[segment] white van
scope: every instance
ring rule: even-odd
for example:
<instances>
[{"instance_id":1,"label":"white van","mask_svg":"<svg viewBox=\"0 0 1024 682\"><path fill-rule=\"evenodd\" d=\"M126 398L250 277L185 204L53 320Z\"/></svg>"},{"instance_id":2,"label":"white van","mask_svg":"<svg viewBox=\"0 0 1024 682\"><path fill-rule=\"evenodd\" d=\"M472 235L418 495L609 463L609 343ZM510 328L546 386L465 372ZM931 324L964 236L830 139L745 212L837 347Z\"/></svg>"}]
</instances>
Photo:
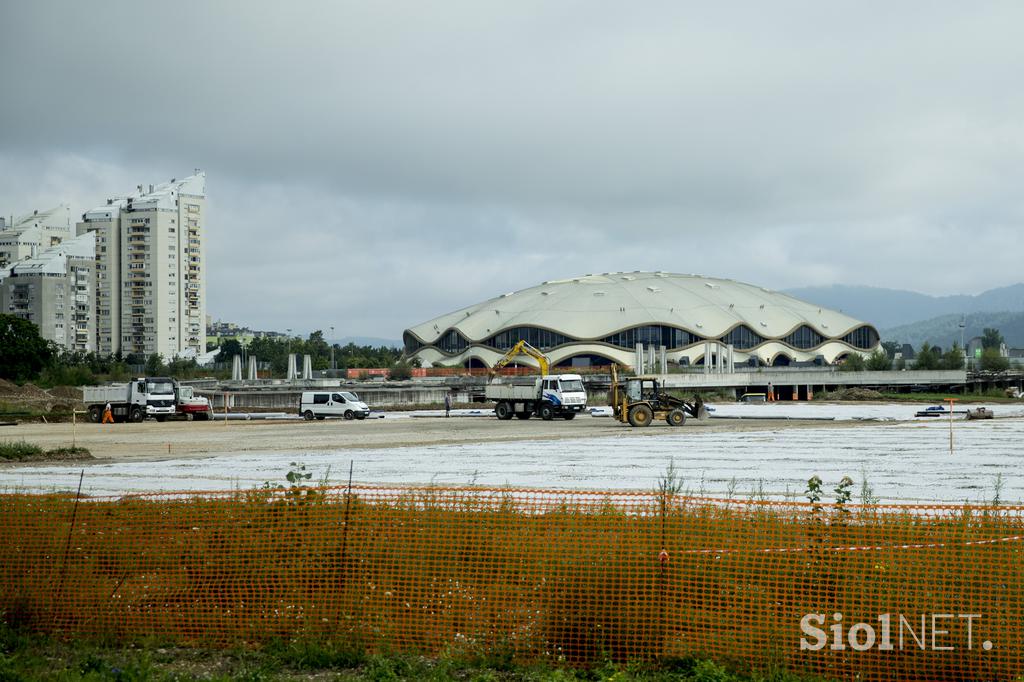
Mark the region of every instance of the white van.
<instances>
[{"instance_id":1,"label":"white van","mask_svg":"<svg viewBox=\"0 0 1024 682\"><path fill-rule=\"evenodd\" d=\"M321 420L328 416L338 416L343 417L347 420L356 419L365 419L371 411L364 402L360 401L357 395L351 392L334 390L335 391L314 391L302 392L300 400L299 413L305 420L311 420L315 418Z\"/></svg>"}]
</instances>

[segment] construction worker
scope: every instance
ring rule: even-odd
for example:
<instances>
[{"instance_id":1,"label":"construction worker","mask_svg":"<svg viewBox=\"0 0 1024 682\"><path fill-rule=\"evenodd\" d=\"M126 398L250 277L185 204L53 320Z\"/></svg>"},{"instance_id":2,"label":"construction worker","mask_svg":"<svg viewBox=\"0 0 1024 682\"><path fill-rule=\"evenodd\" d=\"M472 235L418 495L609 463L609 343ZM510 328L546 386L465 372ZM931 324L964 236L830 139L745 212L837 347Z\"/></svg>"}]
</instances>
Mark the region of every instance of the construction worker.
<instances>
[{"instance_id":1,"label":"construction worker","mask_svg":"<svg viewBox=\"0 0 1024 682\"><path fill-rule=\"evenodd\" d=\"M445 415L446 418L450 417L451 402L451 398L450 393L446 393L444 397Z\"/></svg>"},{"instance_id":2,"label":"construction worker","mask_svg":"<svg viewBox=\"0 0 1024 682\"><path fill-rule=\"evenodd\" d=\"M768 402L775 402L775 396L773 384L770 381L768 384L768 391L767 398Z\"/></svg>"},{"instance_id":3,"label":"construction worker","mask_svg":"<svg viewBox=\"0 0 1024 682\"><path fill-rule=\"evenodd\" d=\"M102 424L114 423L111 404L108 402L105 406L102 420Z\"/></svg>"}]
</instances>

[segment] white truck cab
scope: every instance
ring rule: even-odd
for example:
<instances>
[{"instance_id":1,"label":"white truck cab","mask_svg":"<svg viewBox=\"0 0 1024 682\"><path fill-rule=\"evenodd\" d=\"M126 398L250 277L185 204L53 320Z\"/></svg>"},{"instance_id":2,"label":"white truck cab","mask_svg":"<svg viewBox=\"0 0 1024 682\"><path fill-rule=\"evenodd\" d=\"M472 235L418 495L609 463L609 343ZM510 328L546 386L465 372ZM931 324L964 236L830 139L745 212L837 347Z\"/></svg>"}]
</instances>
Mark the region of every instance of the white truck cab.
<instances>
[{"instance_id":1,"label":"white truck cab","mask_svg":"<svg viewBox=\"0 0 1024 682\"><path fill-rule=\"evenodd\" d=\"M361 401L355 393L348 391L332 390L302 392L300 399L299 413L306 421L315 419L322 420L329 416L342 417L347 420L356 419L364 419L370 414L370 410L366 403Z\"/></svg>"}]
</instances>

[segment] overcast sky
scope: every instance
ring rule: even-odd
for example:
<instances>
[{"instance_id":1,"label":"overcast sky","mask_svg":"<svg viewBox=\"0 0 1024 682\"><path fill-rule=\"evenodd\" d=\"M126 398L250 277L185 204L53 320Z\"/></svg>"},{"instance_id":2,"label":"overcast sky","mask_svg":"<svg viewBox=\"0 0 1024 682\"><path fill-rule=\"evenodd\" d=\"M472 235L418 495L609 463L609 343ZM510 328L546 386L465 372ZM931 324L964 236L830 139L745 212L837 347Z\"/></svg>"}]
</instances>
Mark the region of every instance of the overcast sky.
<instances>
[{"instance_id":1,"label":"overcast sky","mask_svg":"<svg viewBox=\"0 0 1024 682\"><path fill-rule=\"evenodd\" d=\"M612 270L661 270L729 277L773 288L839 283L905 288L934 294L969 293L1021 281L1024 238L1024 4L1017 2L647 2L359 2L33 2L0 3L0 213L10 216L69 202L74 216L116 194L204 169L208 175L208 311L213 317L268 329L336 328L337 334L400 338L403 328L485 298L552 279Z\"/></svg>"}]
</instances>

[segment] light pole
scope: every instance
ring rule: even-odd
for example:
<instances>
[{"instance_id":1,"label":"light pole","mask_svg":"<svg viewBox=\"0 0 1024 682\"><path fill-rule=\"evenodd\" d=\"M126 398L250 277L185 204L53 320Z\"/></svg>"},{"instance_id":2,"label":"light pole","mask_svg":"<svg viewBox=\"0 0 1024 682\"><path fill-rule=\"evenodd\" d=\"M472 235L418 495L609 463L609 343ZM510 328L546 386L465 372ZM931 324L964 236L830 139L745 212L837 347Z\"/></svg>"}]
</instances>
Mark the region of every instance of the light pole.
<instances>
[{"instance_id":1,"label":"light pole","mask_svg":"<svg viewBox=\"0 0 1024 682\"><path fill-rule=\"evenodd\" d=\"M966 369L967 353L967 349L966 351L964 336L966 324L965 321L965 317L963 317L959 324L959 327L961 335L961 352L963 353L965 362L965 367Z\"/></svg>"},{"instance_id":2,"label":"light pole","mask_svg":"<svg viewBox=\"0 0 1024 682\"><path fill-rule=\"evenodd\" d=\"M330 341L331 355L331 370L334 371L336 370L335 362L334 347L335 346L334 335L335 328L332 326L330 327L331 337Z\"/></svg>"}]
</instances>

